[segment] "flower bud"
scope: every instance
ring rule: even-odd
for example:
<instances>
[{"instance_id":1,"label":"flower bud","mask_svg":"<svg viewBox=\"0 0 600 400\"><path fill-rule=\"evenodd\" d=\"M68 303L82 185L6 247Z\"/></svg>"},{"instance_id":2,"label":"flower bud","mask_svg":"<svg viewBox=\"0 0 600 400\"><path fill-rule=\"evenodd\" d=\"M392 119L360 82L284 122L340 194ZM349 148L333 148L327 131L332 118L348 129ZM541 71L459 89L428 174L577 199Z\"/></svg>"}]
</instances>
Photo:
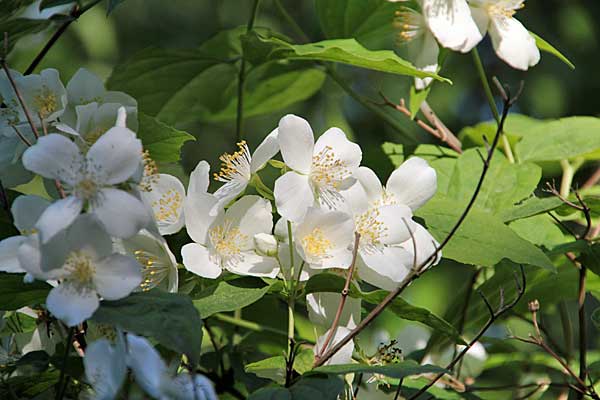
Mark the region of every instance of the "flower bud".
<instances>
[{"instance_id":1,"label":"flower bud","mask_svg":"<svg viewBox=\"0 0 600 400\"><path fill-rule=\"evenodd\" d=\"M536 312L539 310L540 306L538 299L531 301L528 303L528 307L530 312Z\"/></svg>"},{"instance_id":2,"label":"flower bud","mask_svg":"<svg viewBox=\"0 0 600 400\"><path fill-rule=\"evenodd\" d=\"M266 256L276 256L278 247L277 245L277 241L274 236L269 234L263 233L258 234L254 235L254 242L255 248L259 254Z\"/></svg>"}]
</instances>

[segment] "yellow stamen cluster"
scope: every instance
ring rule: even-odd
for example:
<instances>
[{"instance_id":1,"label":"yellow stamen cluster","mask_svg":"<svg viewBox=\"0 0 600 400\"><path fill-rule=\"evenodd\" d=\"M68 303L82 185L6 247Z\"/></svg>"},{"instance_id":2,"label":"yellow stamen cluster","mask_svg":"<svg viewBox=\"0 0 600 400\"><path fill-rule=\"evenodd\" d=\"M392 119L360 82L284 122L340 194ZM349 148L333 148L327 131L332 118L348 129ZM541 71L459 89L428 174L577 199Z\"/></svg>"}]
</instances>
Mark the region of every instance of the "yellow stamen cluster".
<instances>
[{"instance_id":1,"label":"yellow stamen cluster","mask_svg":"<svg viewBox=\"0 0 600 400\"><path fill-rule=\"evenodd\" d=\"M414 10L404 7L400 10L396 11L393 23L393 28L397 31L396 38L397 44L401 45L411 41L421 34L423 30L422 16Z\"/></svg>"},{"instance_id":2,"label":"yellow stamen cluster","mask_svg":"<svg viewBox=\"0 0 600 400\"><path fill-rule=\"evenodd\" d=\"M140 190L147 192L152 191L152 186L158 182L159 176L159 171L156 162L152 159L148 150L144 150L142 153L142 161L144 166L144 170L142 179L139 185Z\"/></svg>"},{"instance_id":3,"label":"yellow stamen cluster","mask_svg":"<svg viewBox=\"0 0 600 400\"><path fill-rule=\"evenodd\" d=\"M69 273L69 274L65 279L82 289L93 287L93 279L95 275L95 267L93 261L89 255L81 251L75 251L70 254L65 262L65 266Z\"/></svg>"},{"instance_id":4,"label":"yellow stamen cluster","mask_svg":"<svg viewBox=\"0 0 600 400\"><path fill-rule=\"evenodd\" d=\"M172 189L171 189L166 192L157 200L153 202L151 206L154 211L155 219L161 222L172 221L176 221L179 217L180 212L183 200L181 193L178 192Z\"/></svg>"},{"instance_id":5,"label":"yellow stamen cluster","mask_svg":"<svg viewBox=\"0 0 600 400\"><path fill-rule=\"evenodd\" d=\"M209 238L214 248L220 256L227 259L228 258L239 256L241 252L241 247L242 243L248 240L248 237L240 231L239 227L232 227L230 221L225 221L223 225L217 226L209 230Z\"/></svg>"},{"instance_id":6,"label":"yellow stamen cluster","mask_svg":"<svg viewBox=\"0 0 600 400\"><path fill-rule=\"evenodd\" d=\"M99 190L98 186L94 180L90 178L87 178L80 181L76 184L74 188L74 192L77 197L81 199L89 200L94 198Z\"/></svg>"},{"instance_id":7,"label":"yellow stamen cluster","mask_svg":"<svg viewBox=\"0 0 600 400\"><path fill-rule=\"evenodd\" d=\"M88 146L92 146L108 129L109 128L98 126L91 131L89 132L85 135L85 141Z\"/></svg>"},{"instance_id":8,"label":"yellow stamen cluster","mask_svg":"<svg viewBox=\"0 0 600 400\"><path fill-rule=\"evenodd\" d=\"M321 229L315 227L309 234L304 236L301 240L301 243L305 253L311 256L321 258L326 256L328 251L332 249L332 244L324 235Z\"/></svg>"},{"instance_id":9,"label":"yellow stamen cluster","mask_svg":"<svg viewBox=\"0 0 600 400\"><path fill-rule=\"evenodd\" d=\"M524 8L525 5L523 1L521 3L511 7L501 2L493 3L488 4L487 9L489 15L495 16L499 16L509 18L513 17L517 10Z\"/></svg>"},{"instance_id":10,"label":"yellow stamen cluster","mask_svg":"<svg viewBox=\"0 0 600 400\"><path fill-rule=\"evenodd\" d=\"M311 180L319 186L337 189L340 185L341 181L350 175L350 173L344 162L338 159L330 146L326 146L326 147L313 156L311 172Z\"/></svg>"},{"instance_id":11,"label":"yellow stamen cluster","mask_svg":"<svg viewBox=\"0 0 600 400\"><path fill-rule=\"evenodd\" d=\"M242 141L237 144L239 150L233 153L234 154L225 153L219 157L221 164L221 170L217 173L213 174L215 180L223 182L228 182L237 178L250 179L251 172L250 171L250 166L251 156L246 141Z\"/></svg>"},{"instance_id":12,"label":"yellow stamen cluster","mask_svg":"<svg viewBox=\"0 0 600 400\"><path fill-rule=\"evenodd\" d=\"M143 291L147 291L154 288L164 279L168 276L169 270L169 266L159 260L155 255L143 250L136 250L134 253L135 258L142 267L142 273L143 279L140 288Z\"/></svg>"},{"instance_id":13,"label":"yellow stamen cluster","mask_svg":"<svg viewBox=\"0 0 600 400\"><path fill-rule=\"evenodd\" d=\"M388 228L385 225L380 219L380 210L377 208L372 208L355 218L356 232L360 234L361 244L371 246L376 246L381 243L381 239L387 235Z\"/></svg>"},{"instance_id":14,"label":"yellow stamen cluster","mask_svg":"<svg viewBox=\"0 0 600 400\"><path fill-rule=\"evenodd\" d=\"M46 87L43 87L40 94L36 95L33 100L33 104L35 108L38 112L41 118L46 118L56 111L58 106L58 103L56 95Z\"/></svg>"}]
</instances>

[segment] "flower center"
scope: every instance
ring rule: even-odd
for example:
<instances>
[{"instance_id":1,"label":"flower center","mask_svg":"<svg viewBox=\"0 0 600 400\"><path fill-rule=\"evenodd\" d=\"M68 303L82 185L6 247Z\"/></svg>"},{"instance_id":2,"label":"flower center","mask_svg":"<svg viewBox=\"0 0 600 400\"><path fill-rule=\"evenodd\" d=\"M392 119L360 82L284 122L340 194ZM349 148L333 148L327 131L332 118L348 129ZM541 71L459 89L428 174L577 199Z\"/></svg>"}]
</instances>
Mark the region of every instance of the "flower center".
<instances>
[{"instance_id":1,"label":"flower center","mask_svg":"<svg viewBox=\"0 0 600 400\"><path fill-rule=\"evenodd\" d=\"M74 188L74 193L78 198L88 200L94 198L98 192L98 186L94 180L90 178L85 178L77 183Z\"/></svg>"},{"instance_id":2,"label":"flower center","mask_svg":"<svg viewBox=\"0 0 600 400\"><path fill-rule=\"evenodd\" d=\"M248 237L242 233L238 227L232 227L230 221L225 221L223 225L217 226L209 230L209 238L215 250L222 258L227 259L238 257L241 252L243 243L248 240Z\"/></svg>"},{"instance_id":3,"label":"flower center","mask_svg":"<svg viewBox=\"0 0 600 400\"><path fill-rule=\"evenodd\" d=\"M355 218L356 232L360 234L360 244L363 249L372 249L381 244L381 239L387 235L387 231L388 229L383 222L379 220L380 212L378 208L373 207Z\"/></svg>"},{"instance_id":4,"label":"flower center","mask_svg":"<svg viewBox=\"0 0 600 400\"><path fill-rule=\"evenodd\" d=\"M57 110L58 103L56 95L52 92L46 87L43 87L40 94L36 95L33 100L33 104L38 111L41 118L45 119Z\"/></svg>"},{"instance_id":5,"label":"flower center","mask_svg":"<svg viewBox=\"0 0 600 400\"><path fill-rule=\"evenodd\" d=\"M501 1L488 4L487 7L488 14L492 16L501 17L512 18L517 11L525 6L524 0L510 0L508 1Z\"/></svg>"},{"instance_id":6,"label":"flower center","mask_svg":"<svg viewBox=\"0 0 600 400\"><path fill-rule=\"evenodd\" d=\"M154 211L155 218L158 222L173 223L178 220L183 200L180 193L172 189L170 189L160 197L161 198L153 202L151 206Z\"/></svg>"},{"instance_id":7,"label":"flower center","mask_svg":"<svg viewBox=\"0 0 600 400\"><path fill-rule=\"evenodd\" d=\"M304 236L301 240L302 246L306 254L315 257L321 258L327 255L327 252L333 247L331 243L324 235L321 229L315 227L309 234Z\"/></svg>"},{"instance_id":8,"label":"flower center","mask_svg":"<svg viewBox=\"0 0 600 400\"><path fill-rule=\"evenodd\" d=\"M225 153L218 158L221 160L221 169L218 174L214 173L214 179L226 183L233 180L249 181L251 176L251 171L250 167L251 157L249 149L245 141L242 141L237 144L239 150L231 154Z\"/></svg>"},{"instance_id":9,"label":"flower center","mask_svg":"<svg viewBox=\"0 0 600 400\"><path fill-rule=\"evenodd\" d=\"M71 283L82 289L93 287L93 280L95 273L95 267L92 258L87 254L81 251L76 251L69 255L65 263L66 268L69 273L66 279Z\"/></svg>"},{"instance_id":10,"label":"flower center","mask_svg":"<svg viewBox=\"0 0 600 400\"><path fill-rule=\"evenodd\" d=\"M142 291L147 291L154 288L169 275L170 265L164 262L155 255L143 250L136 250L134 253L135 258L142 266L142 273L143 279L140 287Z\"/></svg>"},{"instance_id":11,"label":"flower center","mask_svg":"<svg viewBox=\"0 0 600 400\"><path fill-rule=\"evenodd\" d=\"M152 192L152 186L158 182L159 178L159 173L158 168L156 162L152 159L148 150L144 150L142 153L142 160L144 168L143 176L139 184L140 190L147 192Z\"/></svg>"},{"instance_id":12,"label":"flower center","mask_svg":"<svg viewBox=\"0 0 600 400\"><path fill-rule=\"evenodd\" d=\"M396 38L398 46L399 45L410 42L423 33L424 21L422 15L416 11L406 7L402 7L399 11L396 11L393 23L393 26L397 32Z\"/></svg>"},{"instance_id":13,"label":"flower center","mask_svg":"<svg viewBox=\"0 0 600 400\"><path fill-rule=\"evenodd\" d=\"M337 189L343 179L349 175L349 171L346 167L345 163L338 159L330 146L327 146L313 156L311 172L311 178L313 182L320 186Z\"/></svg>"}]
</instances>

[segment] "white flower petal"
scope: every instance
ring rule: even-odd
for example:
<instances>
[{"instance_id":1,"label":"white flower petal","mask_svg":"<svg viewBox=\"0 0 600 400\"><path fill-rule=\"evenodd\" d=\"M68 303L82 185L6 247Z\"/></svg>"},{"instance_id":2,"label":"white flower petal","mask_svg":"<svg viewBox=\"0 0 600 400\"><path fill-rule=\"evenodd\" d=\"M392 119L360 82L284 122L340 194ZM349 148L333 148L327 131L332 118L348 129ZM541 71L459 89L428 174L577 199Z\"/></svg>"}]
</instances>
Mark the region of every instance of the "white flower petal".
<instances>
[{"instance_id":1,"label":"white flower petal","mask_svg":"<svg viewBox=\"0 0 600 400\"><path fill-rule=\"evenodd\" d=\"M204 278L215 279L220 276L222 271L220 266L212 261L208 251L204 246L196 243L191 243L183 246L181 252L184 266L187 270Z\"/></svg>"},{"instance_id":2,"label":"white flower petal","mask_svg":"<svg viewBox=\"0 0 600 400\"><path fill-rule=\"evenodd\" d=\"M95 181L99 183L110 184L116 184L124 182L132 176L137 170L142 160L142 144L133 131L123 127L113 127L104 134L92 145L87 154L88 169L95 173Z\"/></svg>"},{"instance_id":3,"label":"white flower petal","mask_svg":"<svg viewBox=\"0 0 600 400\"><path fill-rule=\"evenodd\" d=\"M253 236L260 233L271 233L273 226L272 206L270 202L256 195L250 195L243 197L232 205L225 213L225 220L229 222L234 226L239 227L241 233L247 237L246 243L242 246L242 250L247 250L253 248Z\"/></svg>"},{"instance_id":4,"label":"white flower petal","mask_svg":"<svg viewBox=\"0 0 600 400\"><path fill-rule=\"evenodd\" d=\"M330 365L347 364L352 362L352 355L354 348L354 343L352 339L347 343L327 361L324 365ZM330 349L342 340L346 336L350 333L351 329L342 326L338 326L326 350ZM321 336L317 338L317 342L314 348L315 355L319 353L324 345L329 333L329 329Z\"/></svg>"},{"instance_id":5,"label":"white flower petal","mask_svg":"<svg viewBox=\"0 0 600 400\"><path fill-rule=\"evenodd\" d=\"M67 326L72 327L81 323L92 316L95 311L99 306L99 300L97 294L94 290L81 290L67 281L60 284L51 290L46 300L46 304L49 311L57 318L64 322Z\"/></svg>"},{"instance_id":6,"label":"white flower petal","mask_svg":"<svg viewBox=\"0 0 600 400\"><path fill-rule=\"evenodd\" d=\"M105 90L104 85L100 79L89 71L81 67L71 78L67 85L68 100L69 104L87 104L104 95Z\"/></svg>"},{"instance_id":7,"label":"white flower petal","mask_svg":"<svg viewBox=\"0 0 600 400\"><path fill-rule=\"evenodd\" d=\"M378 215L376 219L385 227L385 231L380 239L381 243L386 244L399 244L409 239L410 237L410 232L415 230L416 225L412 219L412 213L409 207L401 204L391 205L383 206L378 209Z\"/></svg>"},{"instance_id":8,"label":"white flower petal","mask_svg":"<svg viewBox=\"0 0 600 400\"><path fill-rule=\"evenodd\" d=\"M369 252L361 252L360 255L358 269L358 274L361 279L375 286L385 290L391 291L398 287L398 284L408 275L413 264L413 255L404 249L399 247L386 246L379 251Z\"/></svg>"},{"instance_id":9,"label":"white flower petal","mask_svg":"<svg viewBox=\"0 0 600 400\"><path fill-rule=\"evenodd\" d=\"M341 293L327 292L325 293L315 293L307 294L306 301L309 319L312 323L326 329L330 328L334 320L341 298ZM350 326L354 327L361 320L361 300L356 298L348 297L341 314L338 324L346 327Z\"/></svg>"},{"instance_id":10,"label":"white flower petal","mask_svg":"<svg viewBox=\"0 0 600 400\"><path fill-rule=\"evenodd\" d=\"M348 178L350 177L359 166L362 158L362 151L358 145L348 140L345 133L341 129L333 127L329 129L320 136L317 140L314 147L314 154L316 155L323 151L327 151L328 154L333 154L335 160L339 160L347 171Z\"/></svg>"},{"instance_id":11,"label":"white flower petal","mask_svg":"<svg viewBox=\"0 0 600 400\"><path fill-rule=\"evenodd\" d=\"M208 231L212 223L216 220L218 216L222 216L223 210L218 214L213 215L212 212L218 204L218 199L213 195L205 192L189 191L184 203L185 226L188 234L196 243L206 244Z\"/></svg>"},{"instance_id":12,"label":"white flower petal","mask_svg":"<svg viewBox=\"0 0 600 400\"><path fill-rule=\"evenodd\" d=\"M214 192L214 196L219 199L217 206L212 209L211 214L218 213L218 210L222 209L228 205L232 201L238 197L246 188L249 182L245 180L243 181L235 179L237 180L232 180L226 183Z\"/></svg>"},{"instance_id":13,"label":"white flower petal","mask_svg":"<svg viewBox=\"0 0 600 400\"><path fill-rule=\"evenodd\" d=\"M34 228L37 221L44 211L50 204L49 201L41 197L33 195L23 195L25 196L20 196L15 199L11 207L11 212L14 218L14 225L20 232L26 235L31 233Z\"/></svg>"},{"instance_id":14,"label":"white flower petal","mask_svg":"<svg viewBox=\"0 0 600 400\"><path fill-rule=\"evenodd\" d=\"M198 193L206 193L208 189L209 183L210 178L209 177L210 165L205 161L200 161L190 175L189 183L188 188L188 195L194 195Z\"/></svg>"},{"instance_id":15,"label":"white flower petal","mask_svg":"<svg viewBox=\"0 0 600 400\"><path fill-rule=\"evenodd\" d=\"M128 351L127 362L128 366L132 369L136 382L146 393L155 398L162 399L161 386L161 382L167 374L167 367L154 347L144 338L128 333L127 336L127 345Z\"/></svg>"},{"instance_id":16,"label":"white flower petal","mask_svg":"<svg viewBox=\"0 0 600 400\"><path fill-rule=\"evenodd\" d=\"M256 149L252 155L251 159L250 168L252 174L263 168L267 162L275 156L279 152L278 129L276 128L270 133Z\"/></svg>"},{"instance_id":17,"label":"white flower petal","mask_svg":"<svg viewBox=\"0 0 600 400\"><path fill-rule=\"evenodd\" d=\"M418 157L414 157L407 160L394 171L392 173L387 181L386 188L389 192L393 194L397 202L409 206L413 211L419 208L427 202L435 193L437 189L437 176L435 170L424 160Z\"/></svg>"},{"instance_id":18,"label":"white flower petal","mask_svg":"<svg viewBox=\"0 0 600 400\"><path fill-rule=\"evenodd\" d=\"M312 129L307 121L295 115L289 114L280 119L278 130L278 139L282 157L286 165L292 169L305 174L309 173L312 162L314 143L314 137Z\"/></svg>"},{"instance_id":19,"label":"white flower petal","mask_svg":"<svg viewBox=\"0 0 600 400\"><path fill-rule=\"evenodd\" d=\"M305 214L307 209L313 205L315 201L313 192L310 186L308 175L301 175L293 171L289 171L275 181L274 190L274 195L278 213L282 216L292 221L298 221L302 219Z\"/></svg>"},{"instance_id":20,"label":"white flower petal","mask_svg":"<svg viewBox=\"0 0 600 400\"><path fill-rule=\"evenodd\" d=\"M94 277L94 283L99 294L106 300L117 300L125 297L141 284L142 278L141 268L138 262L134 258L119 254L114 254L96 262L96 273Z\"/></svg>"},{"instance_id":21,"label":"white flower petal","mask_svg":"<svg viewBox=\"0 0 600 400\"><path fill-rule=\"evenodd\" d=\"M74 185L80 177L83 166L83 157L77 145L70 140L63 136L58 134L49 134L38 139L37 143L30 147L24 152L22 160L25 168L41 176L52 179L58 179L71 185Z\"/></svg>"},{"instance_id":22,"label":"white flower petal","mask_svg":"<svg viewBox=\"0 0 600 400\"><path fill-rule=\"evenodd\" d=\"M19 248L28 238L24 236L13 236L0 241L0 271L4 272L13 273L17 273L24 272L23 267L22 269L18 257L18 252Z\"/></svg>"},{"instance_id":23,"label":"white flower petal","mask_svg":"<svg viewBox=\"0 0 600 400\"><path fill-rule=\"evenodd\" d=\"M172 382L167 389L173 391L168 393L177 399L184 400L218 400L213 384L208 378L200 374L193 375L194 383L193 385L191 377L188 373L181 373Z\"/></svg>"},{"instance_id":24,"label":"white flower petal","mask_svg":"<svg viewBox=\"0 0 600 400\"><path fill-rule=\"evenodd\" d=\"M107 232L112 236L123 238L131 237L148 224L151 218L149 211L144 203L134 196L122 190L110 188L100 190L99 199L93 206L92 212L95 214L105 227Z\"/></svg>"},{"instance_id":25,"label":"white flower petal","mask_svg":"<svg viewBox=\"0 0 600 400\"><path fill-rule=\"evenodd\" d=\"M272 257L262 256L250 251L240 253L240 260L236 260L235 262L227 262L225 266L229 271L239 275L244 275L274 278L279 274L279 265L276 259Z\"/></svg>"},{"instance_id":26,"label":"white flower petal","mask_svg":"<svg viewBox=\"0 0 600 400\"><path fill-rule=\"evenodd\" d=\"M106 339L102 339L92 342L86 349L83 361L87 381L93 386L95 393L94 400L112 400L116 397L125 378L126 374L126 365L125 354L121 349L117 349Z\"/></svg>"},{"instance_id":27,"label":"white flower petal","mask_svg":"<svg viewBox=\"0 0 600 400\"><path fill-rule=\"evenodd\" d=\"M166 174L159 174L156 182L153 181L150 186L150 191L145 191L141 193L143 201L150 207L151 207L161 235L167 235L177 233L184 225L184 212L185 190L183 185L179 179L173 176Z\"/></svg>"},{"instance_id":28,"label":"white flower petal","mask_svg":"<svg viewBox=\"0 0 600 400\"><path fill-rule=\"evenodd\" d=\"M63 199L58 200L46 208L38 220L35 226L39 232L43 243L46 243L54 237L57 233L71 225L71 224L79 215L83 207L83 201L74 196L69 196Z\"/></svg>"},{"instance_id":29,"label":"white flower petal","mask_svg":"<svg viewBox=\"0 0 600 400\"><path fill-rule=\"evenodd\" d=\"M439 246L439 244L425 228L419 224L415 224L415 229L412 238L402 243L401 246L412 255L414 254L414 248L416 242L417 256L417 265L420 265L428 259L436 250ZM440 260L442 255L439 252L436 257L432 262L431 265L436 265Z\"/></svg>"},{"instance_id":30,"label":"white flower petal","mask_svg":"<svg viewBox=\"0 0 600 400\"><path fill-rule=\"evenodd\" d=\"M360 185L364 190L367 196L369 202L374 202L380 199L384 192L383 187L379 179L375 173L371 169L367 167L361 166L356 171L354 175Z\"/></svg>"},{"instance_id":31,"label":"white flower petal","mask_svg":"<svg viewBox=\"0 0 600 400\"><path fill-rule=\"evenodd\" d=\"M480 32L472 18L470 8L465 0L423 0L422 5L422 9L428 26L440 44L455 51L468 52L483 38Z\"/></svg>"},{"instance_id":32,"label":"white flower petal","mask_svg":"<svg viewBox=\"0 0 600 400\"><path fill-rule=\"evenodd\" d=\"M526 70L539 62L540 58L540 52L536 45L534 38L520 22L514 18L504 17L493 17L491 20L489 31L493 46L498 56L513 68L521 70Z\"/></svg>"}]
</instances>

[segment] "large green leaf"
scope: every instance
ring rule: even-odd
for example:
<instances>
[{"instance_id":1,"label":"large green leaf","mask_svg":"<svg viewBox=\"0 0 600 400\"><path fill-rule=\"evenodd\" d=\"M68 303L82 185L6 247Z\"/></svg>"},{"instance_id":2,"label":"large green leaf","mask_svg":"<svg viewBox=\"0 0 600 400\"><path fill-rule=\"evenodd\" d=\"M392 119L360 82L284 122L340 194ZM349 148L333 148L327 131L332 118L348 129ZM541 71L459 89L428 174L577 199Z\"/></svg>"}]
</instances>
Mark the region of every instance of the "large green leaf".
<instances>
[{"instance_id":1,"label":"large green leaf","mask_svg":"<svg viewBox=\"0 0 600 400\"><path fill-rule=\"evenodd\" d=\"M222 121L234 119L236 115L238 68L237 61L241 56L240 36L245 32L245 28L238 28L221 32L195 49L179 50L152 48L141 51L124 63L116 67L108 81L107 86L112 89L124 91L136 97L142 112L156 117L163 122L176 127L199 121ZM324 73L308 65L269 63L248 69L245 86L244 116L250 117L277 111L297 102L307 99L319 90L325 79Z\"/></svg>"},{"instance_id":2,"label":"large green leaf","mask_svg":"<svg viewBox=\"0 0 600 400\"><path fill-rule=\"evenodd\" d=\"M139 125L138 136L144 145L144 149L148 150L153 160L161 162L177 162L180 158L180 149L184 142L195 139L193 136L186 132L178 130L163 123L157 119L143 113L139 113Z\"/></svg>"},{"instance_id":3,"label":"large green leaf","mask_svg":"<svg viewBox=\"0 0 600 400\"><path fill-rule=\"evenodd\" d=\"M492 266L506 258L516 263L526 264L538 266L553 270L553 264L541 250L531 243L520 237L497 217L474 206L461 226L442 252L443 256L466 264ZM416 215L424 219L429 230L438 241L444 240L461 215L466 204L462 202L457 202L443 196L437 196L416 212Z\"/></svg>"},{"instance_id":4,"label":"large green leaf","mask_svg":"<svg viewBox=\"0 0 600 400\"><path fill-rule=\"evenodd\" d=\"M44 282L36 281L32 283L23 283L24 274L18 274L0 273L0 310L6 311L15 310L27 306L44 303L49 292L52 287Z\"/></svg>"},{"instance_id":5,"label":"large green leaf","mask_svg":"<svg viewBox=\"0 0 600 400\"><path fill-rule=\"evenodd\" d=\"M414 306L397 296L389 306L388 310L403 319L420 322L432 328L436 331L444 335L453 339L459 343L464 343L457 330L449 323L426 309ZM321 273L311 277L307 283L305 289L306 293L331 292L341 292L344 285L344 280L342 277L328 273ZM377 305L381 303L388 293L383 290L378 290L370 292L363 292L353 284L348 295L352 297L361 299L369 303Z\"/></svg>"},{"instance_id":6,"label":"large green leaf","mask_svg":"<svg viewBox=\"0 0 600 400\"><path fill-rule=\"evenodd\" d=\"M521 161L556 161L564 159L571 159L577 157L584 157L588 159L600 159L600 119L592 117L569 117L544 123L530 131L515 147Z\"/></svg>"},{"instance_id":7,"label":"large green leaf","mask_svg":"<svg viewBox=\"0 0 600 400\"><path fill-rule=\"evenodd\" d=\"M51 25L51 21L42 19L15 18L4 21L0 20L0 30L3 36L6 31L8 39L8 51L10 52L18 40L28 35L40 32L47 28Z\"/></svg>"},{"instance_id":8,"label":"large green leaf","mask_svg":"<svg viewBox=\"0 0 600 400\"><path fill-rule=\"evenodd\" d=\"M396 55L393 51L387 50L372 51L367 49L354 39L335 39L306 44L294 45L275 37L262 36L255 32L251 32L243 37L244 55L256 62L272 60L296 60L325 61L346 64L362 68L395 74L419 77L432 77L437 80L449 82L449 80L436 74L424 72L416 68L412 64Z\"/></svg>"},{"instance_id":9,"label":"large green leaf","mask_svg":"<svg viewBox=\"0 0 600 400\"><path fill-rule=\"evenodd\" d=\"M147 292L134 293L123 299L115 301L103 301L92 317L94 321L119 327L127 331L146 336L153 337L166 347L177 352L187 354L194 364L199 360L202 337L202 321L190 298L182 294L168 293L155 289Z\"/></svg>"},{"instance_id":10,"label":"large green leaf","mask_svg":"<svg viewBox=\"0 0 600 400\"><path fill-rule=\"evenodd\" d=\"M383 42L391 44L393 37L393 24L394 14L398 6L386 0L315 0L315 7L320 24L325 36L329 39L354 38L367 47L376 46Z\"/></svg>"},{"instance_id":11,"label":"large green leaf","mask_svg":"<svg viewBox=\"0 0 600 400\"><path fill-rule=\"evenodd\" d=\"M275 356L245 365L244 370L249 373L252 373L259 377L272 380L278 384L282 384L285 382L286 366L286 361L284 356Z\"/></svg>"},{"instance_id":12,"label":"large green leaf","mask_svg":"<svg viewBox=\"0 0 600 400\"><path fill-rule=\"evenodd\" d=\"M516 144L521 138L525 136L533 129L546 122L546 121L533 118L525 115L514 113L510 113L505 122L503 131L509 141L512 145ZM492 141L497 129L497 124L495 120L482 122L475 125L463 128L458 135L465 147L482 146L485 144L484 135L490 143Z\"/></svg>"},{"instance_id":13,"label":"large green leaf","mask_svg":"<svg viewBox=\"0 0 600 400\"><path fill-rule=\"evenodd\" d=\"M247 306L261 299L270 290L270 285L266 284L260 279L247 277L229 281L222 281L204 290L194 297L193 304L199 311L202 318L207 318L215 313L233 311Z\"/></svg>"},{"instance_id":14,"label":"large green leaf","mask_svg":"<svg viewBox=\"0 0 600 400\"><path fill-rule=\"evenodd\" d=\"M495 214L503 211L531 195L541 178L541 168L532 163L516 164L509 163L503 155L499 153L493 157L484 182L475 204L481 209ZM483 165L481 158L475 149L469 149L458 158L451 177L447 194L449 198L456 200L458 205L467 204L473 193L480 178Z\"/></svg>"},{"instance_id":15,"label":"large green leaf","mask_svg":"<svg viewBox=\"0 0 600 400\"><path fill-rule=\"evenodd\" d=\"M561 206L564 203L557 197L551 197L539 198L534 196L513 207L502 209L498 215L504 222L510 222L516 220L533 216L553 210Z\"/></svg>"},{"instance_id":16,"label":"large green leaf","mask_svg":"<svg viewBox=\"0 0 600 400\"><path fill-rule=\"evenodd\" d=\"M412 360L407 360L399 363L384 365L349 364L337 365L330 365L318 367L311 371L317 373L338 374L343 375L353 373L358 373L379 374L390 377L400 379L410 376L428 373L434 373L447 372L443 368L431 365L421 365Z\"/></svg>"}]
</instances>

